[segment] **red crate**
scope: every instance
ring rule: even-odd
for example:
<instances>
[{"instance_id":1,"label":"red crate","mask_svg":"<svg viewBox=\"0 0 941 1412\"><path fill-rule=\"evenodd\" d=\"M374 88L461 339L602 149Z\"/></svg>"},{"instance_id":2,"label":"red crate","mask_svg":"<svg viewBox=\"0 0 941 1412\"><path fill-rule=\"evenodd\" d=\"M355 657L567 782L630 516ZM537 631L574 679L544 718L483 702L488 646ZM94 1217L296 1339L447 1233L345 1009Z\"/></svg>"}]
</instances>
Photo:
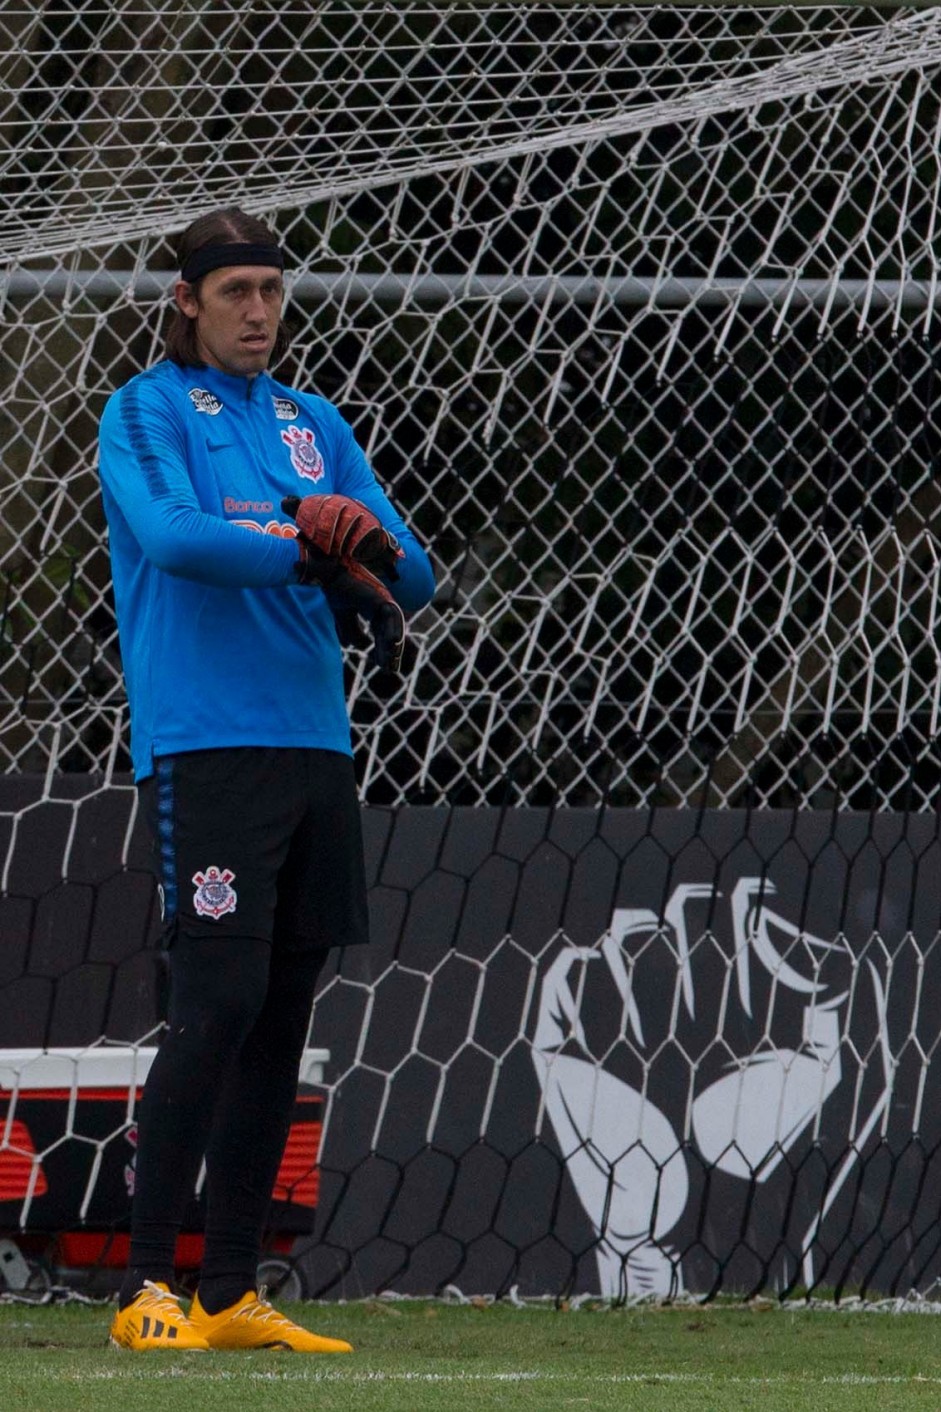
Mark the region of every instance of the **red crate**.
<instances>
[{"instance_id":1,"label":"red crate","mask_svg":"<svg viewBox=\"0 0 941 1412\"><path fill-rule=\"evenodd\" d=\"M0 1227L17 1236L44 1233L55 1238L57 1264L77 1268L88 1266L122 1267L127 1259L130 1206L134 1179L136 1135L134 1111L156 1049L98 1046L85 1050L0 1050ZM297 1236L310 1231L317 1202L324 1098L318 1087L328 1052L308 1048L301 1068L296 1105L283 1159L274 1186L267 1249L288 1251ZM199 1184L193 1195L176 1251L179 1269L196 1269L202 1258L203 1204Z\"/></svg>"}]
</instances>

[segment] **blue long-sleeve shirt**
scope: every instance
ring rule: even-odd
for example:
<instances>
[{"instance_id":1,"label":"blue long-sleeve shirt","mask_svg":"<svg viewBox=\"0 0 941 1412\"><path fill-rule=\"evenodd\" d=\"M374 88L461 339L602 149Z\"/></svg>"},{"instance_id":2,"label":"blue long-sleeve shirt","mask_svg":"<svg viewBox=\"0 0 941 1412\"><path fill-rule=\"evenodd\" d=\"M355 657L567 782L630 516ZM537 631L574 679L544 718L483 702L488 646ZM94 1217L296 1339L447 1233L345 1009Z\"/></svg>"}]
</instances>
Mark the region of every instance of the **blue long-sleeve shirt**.
<instances>
[{"instance_id":1,"label":"blue long-sleeve shirt","mask_svg":"<svg viewBox=\"0 0 941 1412\"><path fill-rule=\"evenodd\" d=\"M138 781L152 774L154 757L189 750L239 745L307 746L352 753L341 656L334 620L322 590L297 584L295 526L279 507L283 496L338 492L362 501L398 539L405 554L390 592L407 613L431 601L435 578L427 555L382 491L349 426L330 402L280 385L266 373L250 378L164 361L133 378L108 400L100 426L100 468L122 657L130 707L133 767Z\"/></svg>"}]
</instances>

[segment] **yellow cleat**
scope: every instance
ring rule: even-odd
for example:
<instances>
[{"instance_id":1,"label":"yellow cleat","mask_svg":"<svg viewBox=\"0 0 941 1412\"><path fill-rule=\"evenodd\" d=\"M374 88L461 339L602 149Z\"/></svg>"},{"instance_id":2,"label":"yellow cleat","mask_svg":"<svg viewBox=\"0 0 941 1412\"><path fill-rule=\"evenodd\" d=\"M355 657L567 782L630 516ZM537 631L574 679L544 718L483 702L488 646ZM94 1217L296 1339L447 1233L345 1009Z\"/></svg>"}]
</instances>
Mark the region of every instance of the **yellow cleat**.
<instances>
[{"instance_id":1,"label":"yellow cleat","mask_svg":"<svg viewBox=\"0 0 941 1412\"><path fill-rule=\"evenodd\" d=\"M306 1330L275 1310L266 1300L263 1288L259 1293L248 1292L235 1304L215 1315L208 1314L200 1303L198 1294L194 1297L190 1320L213 1350L268 1349L312 1353L348 1353L354 1351L347 1341L323 1337Z\"/></svg>"},{"instance_id":2,"label":"yellow cleat","mask_svg":"<svg viewBox=\"0 0 941 1412\"><path fill-rule=\"evenodd\" d=\"M132 1303L115 1314L110 1331L110 1341L115 1347L136 1351L162 1350L177 1351L208 1351L210 1345L181 1309L179 1297L172 1294L165 1284L145 1281L144 1286Z\"/></svg>"}]
</instances>

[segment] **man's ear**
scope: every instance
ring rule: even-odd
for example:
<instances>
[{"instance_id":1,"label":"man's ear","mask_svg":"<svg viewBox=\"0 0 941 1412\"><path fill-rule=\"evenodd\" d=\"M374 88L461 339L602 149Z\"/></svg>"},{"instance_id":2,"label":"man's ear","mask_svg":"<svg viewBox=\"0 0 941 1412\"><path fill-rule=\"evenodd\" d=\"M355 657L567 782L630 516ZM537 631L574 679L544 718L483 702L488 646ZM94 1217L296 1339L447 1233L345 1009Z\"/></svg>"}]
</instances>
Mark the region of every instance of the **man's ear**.
<instances>
[{"instance_id":1,"label":"man's ear","mask_svg":"<svg viewBox=\"0 0 941 1412\"><path fill-rule=\"evenodd\" d=\"M196 318L198 311L198 300L191 284L180 279L174 286L174 297L178 307L184 315L190 318Z\"/></svg>"}]
</instances>

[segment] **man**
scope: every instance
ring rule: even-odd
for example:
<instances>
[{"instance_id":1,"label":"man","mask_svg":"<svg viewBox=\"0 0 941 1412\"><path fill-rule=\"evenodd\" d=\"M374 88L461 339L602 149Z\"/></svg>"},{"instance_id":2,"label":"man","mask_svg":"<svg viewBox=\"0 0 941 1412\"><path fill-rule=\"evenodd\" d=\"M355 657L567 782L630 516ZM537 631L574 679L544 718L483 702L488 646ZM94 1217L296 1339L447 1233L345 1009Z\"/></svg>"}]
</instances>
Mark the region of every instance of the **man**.
<instances>
[{"instance_id":1,"label":"man","mask_svg":"<svg viewBox=\"0 0 941 1412\"><path fill-rule=\"evenodd\" d=\"M368 940L362 841L343 682L341 645L371 632L373 661L388 669L399 666L406 613L427 604L435 588L429 558L384 495L344 419L327 401L276 383L267 370L284 352L282 252L268 227L235 207L200 218L183 234L167 358L134 378L109 400L101 422L100 465L123 663L130 706L133 768L154 834L164 905L170 973L169 1023L141 1099L129 1262L110 1336L118 1346L135 1350L278 1347L309 1352L350 1352L350 1344L313 1335L274 1310L256 1290L256 1271L266 1214L288 1132L316 980L329 948ZM176 1237L206 1155L206 1249L190 1314L171 1291Z\"/></svg>"}]
</instances>

